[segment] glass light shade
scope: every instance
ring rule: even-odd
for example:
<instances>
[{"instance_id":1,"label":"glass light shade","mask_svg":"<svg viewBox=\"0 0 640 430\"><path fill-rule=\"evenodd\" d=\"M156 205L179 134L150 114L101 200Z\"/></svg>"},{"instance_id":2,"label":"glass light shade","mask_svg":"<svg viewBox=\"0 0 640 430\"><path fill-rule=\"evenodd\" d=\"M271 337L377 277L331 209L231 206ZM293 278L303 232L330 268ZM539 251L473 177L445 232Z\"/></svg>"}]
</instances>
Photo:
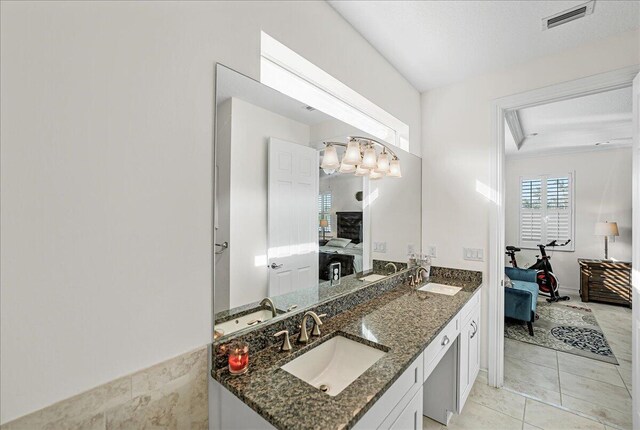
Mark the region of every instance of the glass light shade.
<instances>
[{"instance_id":1,"label":"glass light shade","mask_svg":"<svg viewBox=\"0 0 640 430\"><path fill-rule=\"evenodd\" d=\"M320 166L327 174L327 170L336 169L340 166L340 163L338 157L336 148L332 145L327 145L325 149L323 158Z\"/></svg>"},{"instance_id":2,"label":"glass light shade","mask_svg":"<svg viewBox=\"0 0 640 430\"><path fill-rule=\"evenodd\" d=\"M378 173L386 173L389 171L390 167L389 155L383 149L383 151L378 157L377 166L374 170Z\"/></svg>"},{"instance_id":3,"label":"glass light shade","mask_svg":"<svg viewBox=\"0 0 640 430\"><path fill-rule=\"evenodd\" d=\"M356 166L354 165L350 165L345 163L344 158L338 172L343 173L354 173L356 170Z\"/></svg>"},{"instance_id":4,"label":"glass light shade","mask_svg":"<svg viewBox=\"0 0 640 430\"><path fill-rule=\"evenodd\" d=\"M361 166L362 168L369 169L375 169L377 166L377 159L375 149L371 146L370 146L365 149L363 159Z\"/></svg>"},{"instance_id":5,"label":"glass light shade","mask_svg":"<svg viewBox=\"0 0 640 430\"><path fill-rule=\"evenodd\" d=\"M323 170L325 174L330 175L334 173L335 173L336 169L328 169L324 168Z\"/></svg>"},{"instance_id":6,"label":"glass light shade","mask_svg":"<svg viewBox=\"0 0 640 430\"><path fill-rule=\"evenodd\" d=\"M355 140L350 140L347 145L347 149L343 158L342 163L348 165L356 165L360 164L362 160L360 148L360 144Z\"/></svg>"},{"instance_id":7,"label":"glass light shade","mask_svg":"<svg viewBox=\"0 0 640 430\"><path fill-rule=\"evenodd\" d=\"M369 170L364 168L360 166L356 166L355 175L358 176L365 176L369 175Z\"/></svg>"},{"instance_id":8,"label":"glass light shade","mask_svg":"<svg viewBox=\"0 0 640 430\"><path fill-rule=\"evenodd\" d=\"M382 178L384 175L384 173L381 173L374 170L371 170L369 176L369 178L373 180Z\"/></svg>"},{"instance_id":9,"label":"glass light shade","mask_svg":"<svg viewBox=\"0 0 640 430\"><path fill-rule=\"evenodd\" d=\"M387 174L388 177L392 177L399 178L402 176L401 173L400 163L398 159L394 158L390 163L389 166L389 170Z\"/></svg>"}]
</instances>

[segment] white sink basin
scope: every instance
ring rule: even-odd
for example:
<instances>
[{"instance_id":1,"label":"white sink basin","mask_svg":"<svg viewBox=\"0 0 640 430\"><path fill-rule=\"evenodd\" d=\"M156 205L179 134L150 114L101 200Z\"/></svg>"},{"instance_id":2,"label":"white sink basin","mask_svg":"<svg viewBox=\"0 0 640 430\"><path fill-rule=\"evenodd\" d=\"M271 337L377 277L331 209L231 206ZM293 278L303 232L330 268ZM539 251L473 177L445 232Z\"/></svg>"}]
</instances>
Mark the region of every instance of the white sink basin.
<instances>
[{"instance_id":1,"label":"white sink basin","mask_svg":"<svg viewBox=\"0 0 640 430\"><path fill-rule=\"evenodd\" d=\"M435 283L427 283L426 285L418 289L420 291L432 292L433 293L448 295L452 296L459 292L463 288L441 284Z\"/></svg>"},{"instance_id":2,"label":"white sink basin","mask_svg":"<svg viewBox=\"0 0 640 430\"><path fill-rule=\"evenodd\" d=\"M256 321L260 322L268 320L272 318L272 311L263 309L224 322L215 324L215 329L223 332L223 335L227 335L258 323L254 323Z\"/></svg>"},{"instance_id":3,"label":"white sink basin","mask_svg":"<svg viewBox=\"0 0 640 430\"><path fill-rule=\"evenodd\" d=\"M282 369L315 387L332 396L336 396L355 380L378 360L386 354L385 352L341 336L335 336L292 361L283 366Z\"/></svg>"}]
</instances>

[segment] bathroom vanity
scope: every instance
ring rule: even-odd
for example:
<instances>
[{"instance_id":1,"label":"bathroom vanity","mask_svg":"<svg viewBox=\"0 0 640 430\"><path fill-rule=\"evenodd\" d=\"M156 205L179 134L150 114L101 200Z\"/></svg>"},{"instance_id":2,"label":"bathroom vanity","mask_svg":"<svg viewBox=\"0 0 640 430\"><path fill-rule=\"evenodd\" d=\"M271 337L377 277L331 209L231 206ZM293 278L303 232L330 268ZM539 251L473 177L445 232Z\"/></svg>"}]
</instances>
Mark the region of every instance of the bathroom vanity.
<instances>
[{"instance_id":1,"label":"bathroom vanity","mask_svg":"<svg viewBox=\"0 0 640 430\"><path fill-rule=\"evenodd\" d=\"M304 346L295 344L291 352L281 352L278 344L252 355L250 372L242 376L232 376L223 367L212 374L216 381L214 395L220 409L220 420L211 419L211 427L224 429L269 428L306 429L310 428L405 429L422 429L422 414L446 424L452 415L461 411L479 371L480 301L481 279L467 280L450 277L441 279L432 276L431 281L463 288L453 296L418 291L413 287L403 284L335 316L321 326L322 334ZM380 357L352 382L335 395L329 394L283 369L291 362L304 360L316 348L340 336L380 352ZM345 367L334 370L328 365L329 373L344 373L336 377L348 378L350 369L349 360L356 362L366 360L364 350L341 358Z\"/></svg>"}]
</instances>

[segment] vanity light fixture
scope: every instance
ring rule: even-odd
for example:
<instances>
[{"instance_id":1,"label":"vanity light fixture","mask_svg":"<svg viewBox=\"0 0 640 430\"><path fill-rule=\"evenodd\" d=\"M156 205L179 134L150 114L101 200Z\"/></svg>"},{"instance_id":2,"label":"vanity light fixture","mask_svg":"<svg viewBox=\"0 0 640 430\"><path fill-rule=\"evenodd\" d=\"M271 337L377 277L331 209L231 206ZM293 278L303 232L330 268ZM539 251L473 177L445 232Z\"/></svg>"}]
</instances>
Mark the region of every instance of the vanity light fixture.
<instances>
[{"instance_id":1,"label":"vanity light fixture","mask_svg":"<svg viewBox=\"0 0 640 430\"><path fill-rule=\"evenodd\" d=\"M341 173L353 173L357 176L369 176L370 179L379 179L385 176L397 178L402 178L399 159L393 150L386 145L380 142L369 138L361 137L348 137L348 144L337 142L324 142L325 148L321 163L321 168L328 174L332 174L337 170ZM336 147L337 146L345 147L345 153L340 162ZM381 153L377 155L375 145L382 147Z\"/></svg>"}]
</instances>

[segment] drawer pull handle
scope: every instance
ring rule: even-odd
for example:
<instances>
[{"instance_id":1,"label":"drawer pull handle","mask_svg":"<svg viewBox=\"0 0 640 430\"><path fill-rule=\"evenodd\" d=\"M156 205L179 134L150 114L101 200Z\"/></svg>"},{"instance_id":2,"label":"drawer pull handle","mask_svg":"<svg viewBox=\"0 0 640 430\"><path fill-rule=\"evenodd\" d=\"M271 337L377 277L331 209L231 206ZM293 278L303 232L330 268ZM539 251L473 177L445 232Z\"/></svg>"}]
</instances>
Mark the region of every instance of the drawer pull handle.
<instances>
[{"instance_id":1,"label":"drawer pull handle","mask_svg":"<svg viewBox=\"0 0 640 430\"><path fill-rule=\"evenodd\" d=\"M450 340L448 337L448 336L445 335L443 339L441 345L443 346L447 346L445 345L449 344Z\"/></svg>"},{"instance_id":2,"label":"drawer pull handle","mask_svg":"<svg viewBox=\"0 0 640 430\"><path fill-rule=\"evenodd\" d=\"M476 321L472 321L471 324L474 330L470 337L472 339L474 338L477 333L478 328L476 323L474 322Z\"/></svg>"}]
</instances>

